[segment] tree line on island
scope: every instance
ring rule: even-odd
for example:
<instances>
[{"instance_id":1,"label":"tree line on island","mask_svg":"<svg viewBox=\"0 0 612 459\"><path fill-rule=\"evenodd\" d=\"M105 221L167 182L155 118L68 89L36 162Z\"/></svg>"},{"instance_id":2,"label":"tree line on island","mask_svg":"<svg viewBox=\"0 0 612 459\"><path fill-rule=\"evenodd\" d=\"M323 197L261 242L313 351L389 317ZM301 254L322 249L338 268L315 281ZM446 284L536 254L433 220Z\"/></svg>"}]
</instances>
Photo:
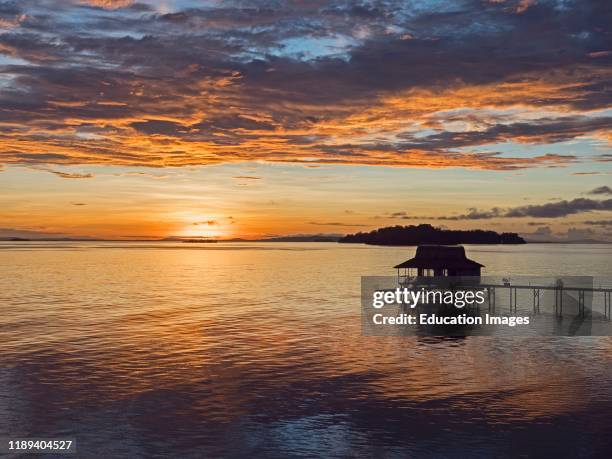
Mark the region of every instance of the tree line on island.
<instances>
[{"instance_id":1,"label":"tree line on island","mask_svg":"<svg viewBox=\"0 0 612 459\"><path fill-rule=\"evenodd\" d=\"M440 228L427 224L420 225L383 227L372 231L346 235L337 241L341 243L363 243L373 245L381 245L394 246L427 244L444 245L467 244L526 244L525 240L516 233L505 232L500 234L494 231L476 230L449 230Z\"/></svg>"}]
</instances>

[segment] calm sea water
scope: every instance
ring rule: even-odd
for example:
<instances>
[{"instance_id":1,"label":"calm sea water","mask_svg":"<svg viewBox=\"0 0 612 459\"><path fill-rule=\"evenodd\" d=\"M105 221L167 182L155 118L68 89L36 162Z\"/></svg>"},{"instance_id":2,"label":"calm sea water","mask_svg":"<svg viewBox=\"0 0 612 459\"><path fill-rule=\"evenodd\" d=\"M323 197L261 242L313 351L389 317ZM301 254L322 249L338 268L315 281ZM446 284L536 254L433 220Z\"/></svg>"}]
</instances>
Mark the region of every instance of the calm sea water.
<instances>
[{"instance_id":1,"label":"calm sea water","mask_svg":"<svg viewBox=\"0 0 612 459\"><path fill-rule=\"evenodd\" d=\"M392 266L412 256L415 249L332 244L28 243L0 243L0 436L77 437L78 457L457 457L608 457L612 456L612 338L465 338L361 337L359 290L361 275L394 275ZM520 246L467 246L468 256L486 265L484 274L577 275L612 276L612 245L532 245Z\"/></svg>"}]
</instances>

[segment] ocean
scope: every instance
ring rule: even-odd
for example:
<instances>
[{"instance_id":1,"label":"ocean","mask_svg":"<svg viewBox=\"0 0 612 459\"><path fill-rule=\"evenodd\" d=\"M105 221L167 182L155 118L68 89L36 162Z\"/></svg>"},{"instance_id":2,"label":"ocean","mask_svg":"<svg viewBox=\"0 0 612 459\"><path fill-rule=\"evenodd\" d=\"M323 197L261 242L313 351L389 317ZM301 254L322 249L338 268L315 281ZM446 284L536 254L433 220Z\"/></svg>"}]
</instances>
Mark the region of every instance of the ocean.
<instances>
[{"instance_id":1,"label":"ocean","mask_svg":"<svg viewBox=\"0 0 612 459\"><path fill-rule=\"evenodd\" d=\"M361 336L360 276L396 275L392 267L414 255L414 248L325 243L243 243L189 244L173 242L1 242L0 247L0 436L76 438L78 457L281 457L592 457L612 456L612 339L607 337L454 337ZM485 265L483 275L593 276L603 282L612 276L612 245L582 244L531 244L516 246L466 246L467 256Z\"/></svg>"}]
</instances>

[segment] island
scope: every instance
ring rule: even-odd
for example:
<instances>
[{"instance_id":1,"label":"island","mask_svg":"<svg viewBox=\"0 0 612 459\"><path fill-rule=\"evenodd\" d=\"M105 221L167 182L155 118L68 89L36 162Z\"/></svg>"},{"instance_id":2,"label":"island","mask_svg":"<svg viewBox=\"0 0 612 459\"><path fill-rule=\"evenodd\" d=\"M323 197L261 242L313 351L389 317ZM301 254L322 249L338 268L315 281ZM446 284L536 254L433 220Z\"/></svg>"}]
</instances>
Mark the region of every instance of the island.
<instances>
[{"instance_id":1,"label":"island","mask_svg":"<svg viewBox=\"0 0 612 459\"><path fill-rule=\"evenodd\" d=\"M234 238L225 240L222 242L293 242L337 242L343 236L339 235L331 235L317 234L315 235L292 235L254 239Z\"/></svg>"},{"instance_id":2,"label":"island","mask_svg":"<svg viewBox=\"0 0 612 459\"><path fill-rule=\"evenodd\" d=\"M346 235L337 242L342 243L362 243L371 245L394 246L407 246L428 244L441 245L470 244L526 244L525 240L516 233L498 233L493 231L479 230L449 230L440 228L427 224L420 225L383 227L372 231Z\"/></svg>"}]
</instances>

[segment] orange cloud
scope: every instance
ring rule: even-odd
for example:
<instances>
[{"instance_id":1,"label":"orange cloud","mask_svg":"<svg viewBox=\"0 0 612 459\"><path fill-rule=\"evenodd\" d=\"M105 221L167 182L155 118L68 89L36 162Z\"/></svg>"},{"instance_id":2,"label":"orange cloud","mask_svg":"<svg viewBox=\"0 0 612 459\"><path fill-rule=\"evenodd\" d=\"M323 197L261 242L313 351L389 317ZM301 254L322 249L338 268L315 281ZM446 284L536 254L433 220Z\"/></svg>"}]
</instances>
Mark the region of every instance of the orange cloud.
<instances>
[{"instance_id":1,"label":"orange cloud","mask_svg":"<svg viewBox=\"0 0 612 459\"><path fill-rule=\"evenodd\" d=\"M588 49L562 30L549 25L554 47L521 20L532 14L544 14L549 6L532 7L532 0L505 1L492 0L479 15L491 14L491 31L506 13L527 12L509 28L504 21L491 36L491 49L482 46L482 31L460 29L462 40L452 39L461 27L438 23L440 36L423 36L417 15L410 40L405 40L406 30L363 36L357 44L342 49L343 57L321 56L311 59L287 54L286 38L296 39L278 20L325 22L336 35L341 24L326 15L304 16L281 6L264 11L194 8L163 15L143 4L112 13L89 11L94 21L64 32L53 26L48 32L60 34L52 41L26 21L19 25L30 32L0 35L0 53L29 63L6 68L7 83L0 97L0 162L7 164L110 165L164 167L259 161L294 163L315 167L320 164L352 164L396 167L463 168L501 170L568 165L587 158L555 153L554 144L587 137L610 145L609 119L600 114L609 106L606 89L612 76L606 54ZM550 144L550 154L533 153L501 154L496 146L503 144ZM81 3L105 9L120 9L132 5L132 1L91 0ZM377 21L385 25L394 8L369 24L358 24L375 33ZM50 24L60 23L65 10L49 11ZM258 31L263 24L270 29L264 39ZM425 25L444 18L424 16ZM524 39L529 45L529 55L525 57ZM249 38L235 36L237 28ZM16 9L10 17L26 13ZM564 54L553 52L563 45Z\"/></svg>"},{"instance_id":2,"label":"orange cloud","mask_svg":"<svg viewBox=\"0 0 612 459\"><path fill-rule=\"evenodd\" d=\"M569 139L584 135L604 136L605 124L595 124L587 118L564 118L566 114L580 113L559 102L581 97L584 91L579 83L534 81L472 86L462 85L436 92L426 89L417 89L338 107L327 107L287 104L287 109L302 115L294 122L282 125L273 99L258 107L259 113L250 113L248 106L254 104L237 78L228 83L224 76L222 82L209 80L203 83L204 95L184 96L179 88L157 87L161 91L155 98L163 97L168 102L164 105L155 104L152 97L129 97L121 104L96 108L86 101L52 102L51 119L39 119L23 125L4 123L7 128L0 136L4 163L95 164L156 167L198 165L258 160L307 164L354 164L409 167L459 167L496 170L504 170L553 165L562 166L577 161L573 156L551 154L531 157L502 156L494 152L469 152L470 147L496 142L539 143L554 142L561 128L558 120L564 121L562 134ZM423 129L433 129L446 133L448 140L432 142L433 137L409 138ZM548 101L549 111L557 116L541 121L535 117L542 101ZM519 115L498 119L491 110L522 110ZM242 100L241 108L228 109L226 100ZM521 125L512 124L513 119L530 116L534 119ZM453 134L448 127L458 123L464 127ZM495 135L485 135L492 126L500 127ZM453 111L464 110L461 116L449 114ZM200 107L210 107L205 114ZM454 150L459 145L466 151Z\"/></svg>"},{"instance_id":3,"label":"orange cloud","mask_svg":"<svg viewBox=\"0 0 612 459\"><path fill-rule=\"evenodd\" d=\"M81 5L82 4L107 9L116 9L125 8L132 5L134 2L134 0L80 0Z\"/></svg>"}]
</instances>

